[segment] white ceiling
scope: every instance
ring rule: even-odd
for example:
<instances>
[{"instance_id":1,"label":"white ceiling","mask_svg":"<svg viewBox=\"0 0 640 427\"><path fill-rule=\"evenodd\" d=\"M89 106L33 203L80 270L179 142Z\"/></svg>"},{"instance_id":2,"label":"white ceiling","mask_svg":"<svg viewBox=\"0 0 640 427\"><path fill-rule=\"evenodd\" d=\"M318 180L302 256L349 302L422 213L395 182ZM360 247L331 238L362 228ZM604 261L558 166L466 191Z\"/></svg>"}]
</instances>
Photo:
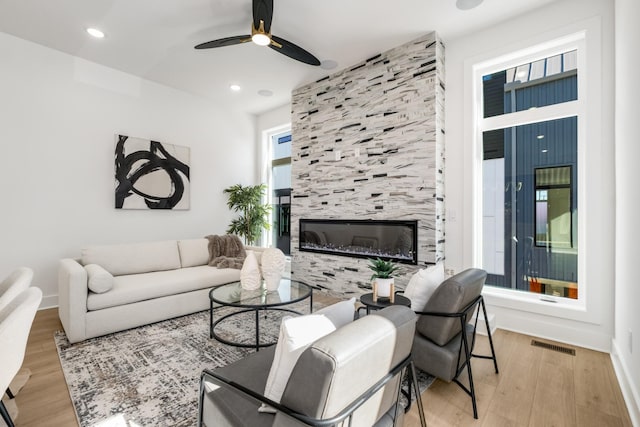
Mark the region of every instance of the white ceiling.
<instances>
[{"instance_id":1,"label":"white ceiling","mask_svg":"<svg viewBox=\"0 0 640 427\"><path fill-rule=\"evenodd\" d=\"M288 103L293 88L313 81L434 30L446 41L489 26L556 0L486 0L475 9L464 11L457 9L453 0L275 0L272 33L305 48L322 61L331 60L337 62L337 68L329 70L300 63L269 49L251 43L215 49L194 50L196 44L219 38L250 33L251 13L251 0L0 0L0 31L175 88L214 100L227 108L257 114ZM84 30L94 26L105 32L107 36L101 40L91 38ZM229 86L235 83L242 87L241 92L230 92ZM265 97L257 93L261 90L273 91L273 96Z\"/></svg>"}]
</instances>

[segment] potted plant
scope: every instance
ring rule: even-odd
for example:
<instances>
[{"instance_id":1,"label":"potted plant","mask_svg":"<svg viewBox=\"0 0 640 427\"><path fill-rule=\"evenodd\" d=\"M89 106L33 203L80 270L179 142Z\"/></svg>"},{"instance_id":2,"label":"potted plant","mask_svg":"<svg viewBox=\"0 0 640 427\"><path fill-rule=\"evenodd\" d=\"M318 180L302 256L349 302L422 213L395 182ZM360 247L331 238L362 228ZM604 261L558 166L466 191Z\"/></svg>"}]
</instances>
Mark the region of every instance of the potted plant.
<instances>
[{"instance_id":1,"label":"potted plant","mask_svg":"<svg viewBox=\"0 0 640 427\"><path fill-rule=\"evenodd\" d=\"M260 236L263 229L269 229L268 216L272 206L263 203L264 194L267 188L265 184L261 184L252 186L245 186L237 184L222 191L229 196L227 204L230 209L240 213L240 216L232 221L227 229L227 233L232 234L236 234L244 239L245 244L252 245L256 243Z\"/></svg>"},{"instance_id":2,"label":"potted plant","mask_svg":"<svg viewBox=\"0 0 640 427\"><path fill-rule=\"evenodd\" d=\"M397 271L399 267L389 260L383 260L379 258L375 259L369 259L368 268L374 272L371 277L375 301L378 297L385 298L389 298L393 301L393 290L394 284L393 273Z\"/></svg>"}]
</instances>

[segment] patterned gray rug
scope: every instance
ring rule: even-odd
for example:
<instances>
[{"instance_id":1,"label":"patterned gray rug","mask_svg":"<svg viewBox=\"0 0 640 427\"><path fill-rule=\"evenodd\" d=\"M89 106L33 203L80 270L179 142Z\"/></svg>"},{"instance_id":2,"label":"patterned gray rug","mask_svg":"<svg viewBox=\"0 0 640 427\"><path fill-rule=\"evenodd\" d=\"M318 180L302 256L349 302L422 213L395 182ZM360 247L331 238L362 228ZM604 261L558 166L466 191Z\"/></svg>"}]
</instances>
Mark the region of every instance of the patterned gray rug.
<instances>
[{"instance_id":1,"label":"patterned gray rug","mask_svg":"<svg viewBox=\"0 0 640 427\"><path fill-rule=\"evenodd\" d=\"M196 426L197 398L200 374L204 368L216 368L236 361L255 350L227 346L209 338L209 311L205 311L69 345L65 332L56 332L55 340L63 370L73 404L81 427ZM253 313L246 313L220 323L216 329L217 333L225 337L250 343L255 338ZM261 336L266 340L276 340L281 319L286 313L268 312L268 319L261 321ZM419 375L421 389L426 389L434 379L424 375ZM303 302L301 307L292 307L308 313L308 302ZM222 310L234 310L230 308L221 308L215 316L224 314Z\"/></svg>"}]
</instances>

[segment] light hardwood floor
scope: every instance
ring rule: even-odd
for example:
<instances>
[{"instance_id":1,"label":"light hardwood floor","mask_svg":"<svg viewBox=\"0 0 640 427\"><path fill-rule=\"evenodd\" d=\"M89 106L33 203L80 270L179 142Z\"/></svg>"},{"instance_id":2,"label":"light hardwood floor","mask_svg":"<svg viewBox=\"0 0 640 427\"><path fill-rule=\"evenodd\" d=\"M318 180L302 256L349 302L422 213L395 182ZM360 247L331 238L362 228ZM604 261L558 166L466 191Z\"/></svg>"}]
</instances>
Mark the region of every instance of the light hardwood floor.
<instances>
[{"instance_id":1,"label":"light hardwood floor","mask_svg":"<svg viewBox=\"0 0 640 427\"><path fill-rule=\"evenodd\" d=\"M470 398L454 383L448 384L438 380L422 395L428 426L484 426L489 427L512 426L632 426L608 354L577 348L574 356L530 345L532 337L498 329L494 337L500 371L496 376L491 361L473 359L474 382L478 397L479 420L473 420ZM15 399L20 412L16 420L16 427L56 427L77 426L75 415L68 393L53 340L53 333L61 328L56 309L38 311L31 332L23 366L32 370L32 377ZM420 426L415 403L405 418L405 427ZM478 353L488 352L488 340L480 335L477 345Z\"/></svg>"}]
</instances>

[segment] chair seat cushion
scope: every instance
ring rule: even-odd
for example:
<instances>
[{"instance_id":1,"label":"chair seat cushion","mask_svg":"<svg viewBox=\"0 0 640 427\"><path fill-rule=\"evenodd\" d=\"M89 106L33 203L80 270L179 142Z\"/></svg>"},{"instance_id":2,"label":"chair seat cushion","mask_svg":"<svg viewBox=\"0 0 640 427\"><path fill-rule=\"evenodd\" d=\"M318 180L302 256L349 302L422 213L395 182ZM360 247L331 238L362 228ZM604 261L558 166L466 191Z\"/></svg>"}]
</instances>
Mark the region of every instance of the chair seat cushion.
<instances>
[{"instance_id":1,"label":"chair seat cushion","mask_svg":"<svg viewBox=\"0 0 640 427\"><path fill-rule=\"evenodd\" d=\"M462 334L459 334L443 346L438 345L420 334L416 333L414 337L412 352L414 363L419 369L428 373L447 382L452 381L457 371L456 361L458 360L458 354L461 344ZM468 345L470 346L473 338L473 325L466 324ZM461 363L464 362L464 354L461 358Z\"/></svg>"},{"instance_id":2,"label":"chair seat cushion","mask_svg":"<svg viewBox=\"0 0 640 427\"><path fill-rule=\"evenodd\" d=\"M258 412L259 403L228 387L214 388L210 387L206 393L203 403L203 423L209 427L253 427L272 426L274 414ZM274 358L275 345L254 353L239 361L215 370L216 374L242 385L259 394L263 394L266 384L268 374Z\"/></svg>"}]
</instances>

